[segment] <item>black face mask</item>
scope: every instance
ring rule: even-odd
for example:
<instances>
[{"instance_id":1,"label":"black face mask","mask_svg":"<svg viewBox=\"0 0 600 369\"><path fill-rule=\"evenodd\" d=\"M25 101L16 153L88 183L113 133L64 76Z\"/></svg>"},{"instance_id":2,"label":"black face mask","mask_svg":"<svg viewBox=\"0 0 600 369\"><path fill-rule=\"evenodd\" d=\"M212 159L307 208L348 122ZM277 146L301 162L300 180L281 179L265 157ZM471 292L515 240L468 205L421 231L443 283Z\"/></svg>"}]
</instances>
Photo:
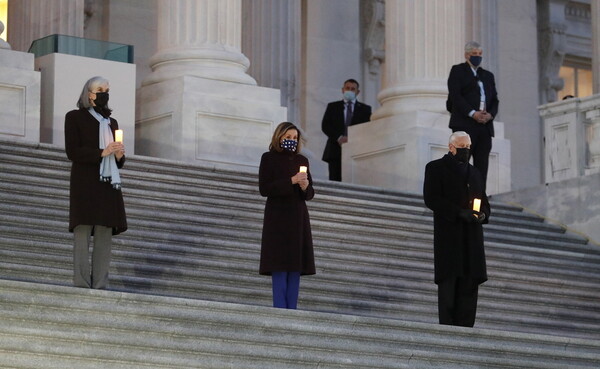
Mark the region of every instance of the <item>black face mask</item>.
<instances>
[{"instance_id":1,"label":"black face mask","mask_svg":"<svg viewBox=\"0 0 600 369\"><path fill-rule=\"evenodd\" d=\"M96 95L96 100L95 98L94 103L97 107L101 108L105 108L106 107L109 100L109 93L107 92L97 92Z\"/></svg>"},{"instance_id":2,"label":"black face mask","mask_svg":"<svg viewBox=\"0 0 600 369\"><path fill-rule=\"evenodd\" d=\"M456 160L457 160L463 163L467 163L469 159L470 153L470 149L468 148L456 148L456 152L454 156Z\"/></svg>"}]
</instances>

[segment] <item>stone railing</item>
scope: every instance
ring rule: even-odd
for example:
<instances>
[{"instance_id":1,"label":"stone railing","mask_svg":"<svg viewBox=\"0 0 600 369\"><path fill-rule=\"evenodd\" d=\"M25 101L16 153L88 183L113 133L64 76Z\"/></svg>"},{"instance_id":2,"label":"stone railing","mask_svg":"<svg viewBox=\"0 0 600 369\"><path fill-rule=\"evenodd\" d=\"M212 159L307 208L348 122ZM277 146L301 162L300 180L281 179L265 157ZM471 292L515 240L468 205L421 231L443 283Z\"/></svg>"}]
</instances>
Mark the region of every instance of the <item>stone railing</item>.
<instances>
[{"instance_id":1,"label":"stone railing","mask_svg":"<svg viewBox=\"0 0 600 369\"><path fill-rule=\"evenodd\" d=\"M545 164L545 182L550 183L600 172L600 94L582 98L574 98L542 105L538 108L543 119L545 146L544 152Z\"/></svg>"}]
</instances>

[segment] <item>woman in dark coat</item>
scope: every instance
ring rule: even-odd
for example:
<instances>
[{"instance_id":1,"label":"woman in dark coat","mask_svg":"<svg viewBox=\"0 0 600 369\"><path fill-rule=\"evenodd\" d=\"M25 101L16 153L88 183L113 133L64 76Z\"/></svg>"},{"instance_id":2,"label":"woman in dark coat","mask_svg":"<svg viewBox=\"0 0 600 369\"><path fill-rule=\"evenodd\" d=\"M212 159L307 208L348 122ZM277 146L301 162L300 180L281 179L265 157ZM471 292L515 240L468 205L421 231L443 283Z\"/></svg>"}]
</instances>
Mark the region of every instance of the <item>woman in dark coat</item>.
<instances>
[{"instance_id":1,"label":"woman in dark coat","mask_svg":"<svg viewBox=\"0 0 600 369\"><path fill-rule=\"evenodd\" d=\"M259 172L259 187L261 195L267 198L264 216L260 265L260 275L272 275L273 291L273 307L296 309L298 299L300 276L315 274L315 269L310 221L305 201L314 198L314 191L310 174L308 159L299 153L301 146L301 133L293 123L283 122L275 129L268 152L262 155Z\"/></svg>"},{"instance_id":2,"label":"woman in dark coat","mask_svg":"<svg viewBox=\"0 0 600 369\"><path fill-rule=\"evenodd\" d=\"M77 105L79 109L68 112L65 118L65 145L67 157L72 161L70 184L70 202L69 231L74 233L74 286L102 289L107 287L111 252L112 236L125 231L127 226L119 172L125 161L125 149L122 142L114 142L115 132L118 128L117 120L110 118L111 111L108 106L109 85L107 80L101 77L93 77L84 86ZM88 258L89 241L92 235L94 239L91 274Z\"/></svg>"}]
</instances>

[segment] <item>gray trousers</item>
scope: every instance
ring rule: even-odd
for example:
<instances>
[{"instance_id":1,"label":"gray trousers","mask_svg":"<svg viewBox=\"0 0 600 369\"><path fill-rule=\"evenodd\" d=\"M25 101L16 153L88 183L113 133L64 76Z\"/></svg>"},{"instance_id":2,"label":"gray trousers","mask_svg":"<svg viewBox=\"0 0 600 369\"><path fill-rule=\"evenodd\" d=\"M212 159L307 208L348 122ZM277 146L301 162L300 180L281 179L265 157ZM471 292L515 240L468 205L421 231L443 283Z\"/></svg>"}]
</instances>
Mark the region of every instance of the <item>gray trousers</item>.
<instances>
[{"instance_id":1,"label":"gray trousers","mask_svg":"<svg viewBox=\"0 0 600 369\"><path fill-rule=\"evenodd\" d=\"M77 287L100 289L106 288L108 283L108 277L111 254L112 234L112 228L103 226L79 225L74 228L74 247L73 252L74 274L74 285ZM89 247L92 230L94 234L94 243L92 255L92 265L90 274Z\"/></svg>"}]
</instances>

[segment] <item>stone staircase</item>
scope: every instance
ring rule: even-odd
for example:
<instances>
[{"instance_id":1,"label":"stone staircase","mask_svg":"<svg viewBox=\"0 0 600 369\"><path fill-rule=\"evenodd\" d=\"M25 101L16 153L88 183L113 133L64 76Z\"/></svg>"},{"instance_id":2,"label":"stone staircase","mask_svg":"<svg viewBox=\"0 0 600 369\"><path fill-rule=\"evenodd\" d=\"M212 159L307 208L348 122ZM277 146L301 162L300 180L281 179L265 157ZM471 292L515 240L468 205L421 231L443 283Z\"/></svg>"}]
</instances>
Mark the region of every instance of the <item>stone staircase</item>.
<instances>
[{"instance_id":1,"label":"stone staircase","mask_svg":"<svg viewBox=\"0 0 600 369\"><path fill-rule=\"evenodd\" d=\"M600 249L578 235L571 234L517 208L493 202L491 224L485 226L489 281L481 287L476 329L438 326L436 289L433 282L432 218L419 195L324 181L315 181L316 198L309 203L318 275L302 278L299 311L284 311L271 308L270 279L257 274L264 199L258 194L256 173L229 171L147 157L130 157L122 173L129 231L115 237L109 291L70 288L72 276L72 235L67 232L69 163L63 149L43 144L29 144L0 141L0 368L402 368L406 367L481 368L560 368L599 367L600 359Z\"/></svg>"}]
</instances>

